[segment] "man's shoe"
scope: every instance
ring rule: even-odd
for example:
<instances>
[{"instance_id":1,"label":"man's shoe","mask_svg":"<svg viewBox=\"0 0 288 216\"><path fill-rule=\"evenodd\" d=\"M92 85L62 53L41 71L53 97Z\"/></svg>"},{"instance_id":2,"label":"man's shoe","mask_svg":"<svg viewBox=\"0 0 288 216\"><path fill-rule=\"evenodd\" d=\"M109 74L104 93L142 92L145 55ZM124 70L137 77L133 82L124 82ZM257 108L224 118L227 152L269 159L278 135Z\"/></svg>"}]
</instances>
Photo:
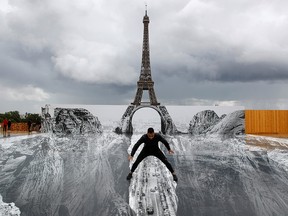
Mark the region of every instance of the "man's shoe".
<instances>
[{"instance_id":1,"label":"man's shoe","mask_svg":"<svg viewBox=\"0 0 288 216\"><path fill-rule=\"evenodd\" d=\"M132 173L130 172L127 177L126 179L129 180L132 178Z\"/></svg>"},{"instance_id":2,"label":"man's shoe","mask_svg":"<svg viewBox=\"0 0 288 216\"><path fill-rule=\"evenodd\" d=\"M178 180L178 179L176 175L177 174L171 174L173 175L173 179L176 183Z\"/></svg>"}]
</instances>

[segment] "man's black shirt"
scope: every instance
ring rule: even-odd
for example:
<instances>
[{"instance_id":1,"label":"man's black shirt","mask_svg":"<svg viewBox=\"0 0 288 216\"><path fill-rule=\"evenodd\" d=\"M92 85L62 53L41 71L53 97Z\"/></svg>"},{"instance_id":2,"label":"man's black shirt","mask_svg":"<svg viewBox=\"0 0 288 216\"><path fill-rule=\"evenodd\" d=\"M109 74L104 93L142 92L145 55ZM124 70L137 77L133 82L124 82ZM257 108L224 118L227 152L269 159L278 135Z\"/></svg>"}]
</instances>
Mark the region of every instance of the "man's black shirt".
<instances>
[{"instance_id":1,"label":"man's black shirt","mask_svg":"<svg viewBox=\"0 0 288 216\"><path fill-rule=\"evenodd\" d=\"M147 135L148 134L144 134L136 143L133 148L131 152L131 156L133 157L135 153L141 144L144 143L144 147L143 147L142 151L147 151L145 152L151 153L155 152L160 151L158 144L159 140L160 141L165 145L169 152L171 149L168 142L159 134L157 133L155 133L153 139L149 139Z\"/></svg>"}]
</instances>

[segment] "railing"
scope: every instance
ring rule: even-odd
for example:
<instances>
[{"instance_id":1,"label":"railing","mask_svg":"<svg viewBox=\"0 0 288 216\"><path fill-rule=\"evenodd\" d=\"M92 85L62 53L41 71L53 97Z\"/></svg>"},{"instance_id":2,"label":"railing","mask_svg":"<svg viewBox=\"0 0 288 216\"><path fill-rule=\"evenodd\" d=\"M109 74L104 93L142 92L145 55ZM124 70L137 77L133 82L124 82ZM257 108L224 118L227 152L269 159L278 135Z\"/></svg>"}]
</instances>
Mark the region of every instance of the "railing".
<instances>
[{"instance_id":1,"label":"railing","mask_svg":"<svg viewBox=\"0 0 288 216\"><path fill-rule=\"evenodd\" d=\"M146 106L150 106L151 105L150 102L141 102L140 106L141 105Z\"/></svg>"}]
</instances>

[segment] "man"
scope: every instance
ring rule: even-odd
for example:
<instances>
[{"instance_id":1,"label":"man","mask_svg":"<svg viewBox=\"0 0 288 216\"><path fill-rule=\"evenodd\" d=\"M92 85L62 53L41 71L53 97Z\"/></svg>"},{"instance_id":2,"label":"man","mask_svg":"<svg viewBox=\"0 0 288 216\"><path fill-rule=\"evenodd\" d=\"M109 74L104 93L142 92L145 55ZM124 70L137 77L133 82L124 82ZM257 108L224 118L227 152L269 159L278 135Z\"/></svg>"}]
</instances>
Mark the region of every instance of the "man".
<instances>
[{"instance_id":1,"label":"man","mask_svg":"<svg viewBox=\"0 0 288 216\"><path fill-rule=\"evenodd\" d=\"M171 165L163 153L159 148L158 143L160 141L165 145L168 150L169 154L173 154L175 152L171 150L171 149L168 142L159 134L158 133L154 133L154 129L152 128L148 128L147 134L145 134L137 141L132 150L130 156L129 154L128 159L129 161L133 160L133 157L139 146L144 142L144 146L142 150L138 156L136 160L132 166L131 171L127 176L127 180L130 180L132 177L133 172L134 172L138 165L142 160L148 156L154 156L161 160L166 166L172 174L173 178L173 180L177 182L179 180L178 179Z\"/></svg>"},{"instance_id":2,"label":"man","mask_svg":"<svg viewBox=\"0 0 288 216\"><path fill-rule=\"evenodd\" d=\"M6 137L7 129L8 124L8 120L5 118L3 121L3 137Z\"/></svg>"},{"instance_id":3,"label":"man","mask_svg":"<svg viewBox=\"0 0 288 216\"><path fill-rule=\"evenodd\" d=\"M8 128L8 136L10 136L11 131L11 127L12 123L10 119L9 119L7 124Z\"/></svg>"},{"instance_id":4,"label":"man","mask_svg":"<svg viewBox=\"0 0 288 216\"><path fill-rule=\"evenodd\" d=\"M27 123L28 130L28 134L32 133L31 132L31 127L32 123L29 119Z\"/></svg>"}]
</instances>

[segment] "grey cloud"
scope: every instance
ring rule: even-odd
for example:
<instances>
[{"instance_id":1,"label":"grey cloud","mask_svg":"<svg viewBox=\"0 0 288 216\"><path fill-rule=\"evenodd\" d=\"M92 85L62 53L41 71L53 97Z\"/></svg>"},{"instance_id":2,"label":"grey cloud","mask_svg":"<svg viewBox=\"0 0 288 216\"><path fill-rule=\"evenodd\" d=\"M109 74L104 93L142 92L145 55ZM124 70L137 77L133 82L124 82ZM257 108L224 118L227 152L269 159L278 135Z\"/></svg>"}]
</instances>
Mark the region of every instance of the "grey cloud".
<instances>
[{"instance_id":1,"label":"grey cloud","mask_svg":"<svg viewBox=\"0 0 288 216\"><path fill-rule=\"evenodd\" d=\"M285 62L275 62L264 59L263 61L251 62L239 61L240 58L236 49L234 53L231 49L229 53L224 54L220 51L212 52L208 50L203 56L201 53L170 53L171 55L164 53L158 53L151 57L155 57L156 63L152 67L155 72L153 75L165 77L163 75L172 76L176 74L192 81L201 81L230 82L246 82L279 80L288 79L288 64Z\"/></svg>"},{"instance_id":2,"label":"grey cloud","mask_svg":"<svg viewBox=\"0 0 288 216\"><path fill-rule=\"evenodd\" d=\"M227 0L215 1L166 1L161 0L148 2L148 14L150 18L150 44L152 76L154 80L157 97L161 100L182 104L190 98L195 98L200 101L244 101L246 97L255 102L264 95L271 97L288 98L283 82L288 78L287 50L288 44L288 23L285 9L288 3L278 0L272 2L244 0L231 3ZM140 71L143 30L142 20L145 7L143 2L120 1L104 1L52 0L36 1L29 0L25 1L9 1L13 9L8 13L0 12L0 23L2 27L0 31L1 47L0 58L1 68L0 73L1 77L0 84L18 87L30 85L41 88L51 96L46 102L53 103L117 104L123 104L133 100ZM252 86L258 90L252 94L248 93L253 90Z\"/></svg>"},{"instance_id":3,"label":"grey cloud","mask_svg":"<svg viewBox=\"0 0 288 216\"><path fill-rule=\"evenodd\" d=\"M231 62L230 64L220 65L218 76L214 79L217 81L222 81L226 82L235 81L247 82L262 81L277 81L287 80L288 78L288 66L286 65L281 65L271 64L264 62L260 63L248 64L235 63Z\"/></svg>"},{"instance_id":4,"label":"grey cloud","mask_svg":"<svg viewBox=\"0 0 288 216\"><path fill-rule=\"evenodd\" d=\"M197 81L203 81L208 80L218 82L232 81L249 82L268 80L278 80L287 79L288 66L286 62L287 56L287 49L288 39L283 36L287 34L288 20L283 18L285 13L282 7L288 4L286 3L273 5L264 3L259 5L256 1L242 1L232 5L225 1L214 2L208 1L191 1L176 15L174 14L170 17L159 27L151 28L156 36L150 36L156 38L151 49L153 58L156 63L156 70L161 71L161 74L169 76L179 75L186 79Z\"/></svg>"}]
</instances>

